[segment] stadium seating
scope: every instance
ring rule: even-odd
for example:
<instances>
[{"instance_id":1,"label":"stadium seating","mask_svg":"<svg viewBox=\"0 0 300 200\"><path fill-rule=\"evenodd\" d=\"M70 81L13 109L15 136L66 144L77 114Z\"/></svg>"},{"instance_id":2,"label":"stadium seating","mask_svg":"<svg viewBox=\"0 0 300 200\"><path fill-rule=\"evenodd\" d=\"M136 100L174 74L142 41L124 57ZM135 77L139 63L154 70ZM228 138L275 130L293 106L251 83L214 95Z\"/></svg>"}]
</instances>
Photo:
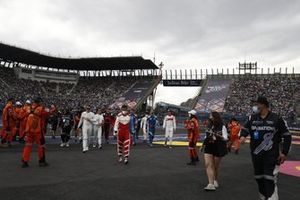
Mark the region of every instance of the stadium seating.
<instances>
[{"instance_id":1,"label":"stadium seating","mask_svg":"<svg viewBox=\"0 0 300 200\"><path fill-rule=\"evenodd\" d=\"M251 101L255 99L257 96L262 95L266 96L269 100L271 104L271 109L275 112L282 115L286 118L292 118L296 115L295 110L297 98L296 97L299 92L300 86L300 78L293 75L279 74L259 75L245 75L235 76L232 80L229 93L226 100L225 107L225 111L229 112L235 115L246 114L251 114Z\"/></svg>"},{"instance_id":2,"label":"stadium seating","mask_svg":"<svg viewBox=\"0 0 300 200\"><path fill-rule=\"evenodd\" d=\"M128 97L132 101L138 102L142 100L144 96L150 88L155 87L157 77L154 76L144 77L79 77L77 84L67 83L41 82L30 80L18 79L12 68L0 66L0 103L2 106L8 98L12 97L16 100L19 100L23 102L27 99L32 99L35 97L42 97L46 105L54 104L61 108L70 108L75 109L88 104L95 108L110 105L122 97L125 103ZM134 91L141 90L142 87L142 93L134 93ZM130 90L132 95L126 95Z\"/></svg>"}]
</instances>

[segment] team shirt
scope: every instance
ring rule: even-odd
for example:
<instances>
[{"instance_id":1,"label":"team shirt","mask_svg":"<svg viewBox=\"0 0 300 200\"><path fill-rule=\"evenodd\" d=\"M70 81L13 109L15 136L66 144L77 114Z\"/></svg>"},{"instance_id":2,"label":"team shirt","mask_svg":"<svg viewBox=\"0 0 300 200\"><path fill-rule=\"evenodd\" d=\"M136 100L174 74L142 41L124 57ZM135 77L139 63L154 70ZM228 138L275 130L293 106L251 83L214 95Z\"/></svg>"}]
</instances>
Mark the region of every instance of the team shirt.
<instances>
[{"instance_id":1,"label":"team shirt","mask_svg":"<svg viewBox=\"0 0 300 200\"><path fill-rule=\"evenodd\" d=\"M283 140L282 148L281 150L283 154L287 155L290 149L291 143L291 135L289 131L286 123L283 118L272 112L269 112L265 119L261 118L259 114L255 114L249 117L248 121L245 125L241 133L241 136L247 137L249 134L251 138L250 145L252 154L256 155L260 155L270 153L270 154L274 153L275 155L279 154L280 149L280 145Z\"/></svg>"}]
</instances>

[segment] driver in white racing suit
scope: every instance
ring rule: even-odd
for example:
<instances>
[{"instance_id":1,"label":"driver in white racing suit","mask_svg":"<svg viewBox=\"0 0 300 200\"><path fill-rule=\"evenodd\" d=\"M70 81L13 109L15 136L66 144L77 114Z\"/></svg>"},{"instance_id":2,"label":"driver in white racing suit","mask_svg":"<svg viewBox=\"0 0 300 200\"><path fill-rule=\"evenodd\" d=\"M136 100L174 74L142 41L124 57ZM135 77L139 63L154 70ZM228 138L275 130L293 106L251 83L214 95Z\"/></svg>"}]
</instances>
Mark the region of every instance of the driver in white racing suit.
<instances>
[{"instance_id":1,"label":"driver in white racing suit","mask_svg":"<svg viewBox=\"0 0 300 200\"><path fill-rule=\"evenodd\" d=\"M168 146L167 145L169 139L169 148L171 148L172 143L173 139L173 135L175 130L176 130L176 119L175 117L170 110L169 110L167 115L165 116L163 124L163 128L165 129L165 142L164 146Z\"/></svg>"},{"instance_id":2,"label":"driver in white racing suit","mask_svg":"<svg viewBox=\"0 0 300 200\"><path fill-rule=\"evenodd\" d=\"M80 121L78 127L81 127L82 125L82 137L83 143L82 141L83 149L83 153L86 153L89 149L89 139L91 135L93 128L93 122L94 114L95 113L91 112L91 108L90 106L86 106L86 111L84 111L81 115Z\"/></svg>"},{"instance_id":3,"label":"driver in white racing suit","mask_svg":"<svg viewBox=\"0 0 300 200\"><path fill-rule=\"evenodd\" d=\"M102 127L104 123L104 118L101 112L101 109L98 109L96 114L95 114L93 119L94 127L94 140L93 147L96 148L98 143L98 148L101 149L102 149Z\"/></svg>"}]
</instances>

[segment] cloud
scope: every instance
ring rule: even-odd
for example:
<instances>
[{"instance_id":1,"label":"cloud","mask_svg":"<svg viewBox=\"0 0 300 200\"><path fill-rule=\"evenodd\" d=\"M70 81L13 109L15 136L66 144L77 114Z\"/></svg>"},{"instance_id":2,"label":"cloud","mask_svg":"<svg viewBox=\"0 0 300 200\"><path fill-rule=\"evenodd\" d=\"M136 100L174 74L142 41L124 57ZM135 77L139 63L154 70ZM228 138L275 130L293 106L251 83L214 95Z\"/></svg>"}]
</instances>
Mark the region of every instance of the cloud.
<instances>
[{"instance_id":1,"label":"cloud","mask_svg":"<svg viewBox=\"0 0 300 200\"><path fill-rule=\"evenodd\" d=\"M68 57L99 56L142 55L147 58L152 58L155 52L157 62L164 61L166 69L181 68L232 68L237 67L239 61L257 61L260 67L295 67L297 72L300 72L300 42L298 38L300 33L300 1L294 0L217 0L188 0L184 1L174 0L84 0L9 0L0 0L0 40L7 43L38 51L43 53ZM188 95L178 99L177 103L196 94L190 91ZM159 95L164 99L168 99L163 96L168 93L163 92ZM163 87L162 91L167 91Z\"/></svg>"}]
</instances>

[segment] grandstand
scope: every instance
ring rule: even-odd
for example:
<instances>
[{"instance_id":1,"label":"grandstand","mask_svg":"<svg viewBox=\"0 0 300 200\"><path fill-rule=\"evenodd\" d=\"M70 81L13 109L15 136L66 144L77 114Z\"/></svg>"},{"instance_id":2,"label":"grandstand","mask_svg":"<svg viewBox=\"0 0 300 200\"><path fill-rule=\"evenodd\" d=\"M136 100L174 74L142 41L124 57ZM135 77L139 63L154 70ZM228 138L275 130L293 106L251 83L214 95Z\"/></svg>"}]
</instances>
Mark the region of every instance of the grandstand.
<instances>
[{"instance_id":1,"label":"grandstand","mask_svg":"<svg viewBox=\"0 0 300 200\"><path fill-rule=\"evenodd\" d=\"M210 111L217 111L223 114L225 121L229 120L233 116L242 121L246 120L248 115L252 113L252 101L261 95L266 96L269 100L271 104L271 110L281 115L288 122L289 126L295 130L300 130L300 74L295 73L294 68L285 69L279 68L272 70L269 68L261 68L258 71L257 63L239 63L238 71L234 68L225 70L220 68L208 70L203 69L189 70L165 70L163 74L163 81L170 84L164 86L171 86L175 85L182 86L196 86L195 82L198 80L200 88L197 95L180 104L185 109L197 109L200 121L204 121L208 118Z\"/></svg>"},{"instance_id":2,"label":"grandstand","mask_svg":"<svg viewBox=\"0 0 300 200\"><path fill-rule=\"evenodd\" d=\"M297 91L299 91L300 81L300 77L282 74L256 75L251 75L238 76L233 78L230 87L230 91L227 96L225 106L225 111L238 115L239 113L243 113L250 114L251 112L247 106L247 105L251 105L251 100L255 99L258 95L262 95L268 97L271 103L271 107L273 111L287 118L295 117L296 95Z\"/></svg>"},{"instance_id":3,"label":"grandstand","mask_svg":"<svg viewBox=\"0 0 300 200\"><path fill-rule=\"evenodd\" d=\"M0 109L8 98L12 97L23 102L27 99L31 99L42 96L46 105L54 104L62 109L65 108L78 109L87 104L92 105L94 109L98 107L107 106L115 109L124 103L128 103L130 107L139 108L139 106L148 102L148 97L154 94L156 87L159 83L161 78L160 71L154 63L141 57L123 57L101 58L66 58L52 57L16 47L0 43L0 88L2 92L0 94Z\"/></svg>"},{"instance_id":4,"label":"grandstand","mask_svg":"<svg viewBox=\"0 0 300 200\"><path fill-rule=\"evenodd\" d=\"M217 74L207 75L203 82L202 87L198 95L195 99L190 99L189 102L194 102L193 106L202 116L213 110L224 113L225 118L230 118L230 116L234 116L244 121L248 115L252 113L252 101L260 95L266 96L269 100L271 104L271 110L283 116L288 122L290 126L299 128L300 115L299 108L300 74L290 73L270 73L268 69L268 73L257 73L225 74L219 73Z\"/></svg>"},{"instance_id":5,"label":"grandstand","mask_svg":"<svg viewBox=\"0 0 300 200\"><path fill-rule=\"evenodd\" d=\"M300 85L300 75L293 73L282 73L281 69L277 72L268 70L264 72L262 67L260 74L257 70L257 63L248 63L240 64L238 74L234 71L231 73L218 69L216 74L200 69L200 74L196 71L190 77L180 71L162 75L160 69L152 62L141 57L84 58L62 58L45 55L0 43L0 87L1 91L0 98L0 110L7 98L11 97L23 101L39 96L43 97L46 105L55 104L61 108L69 107L77 109L86 104L91 104L94 108L106 106L116 110L121 104L126 103L131 107L145 110L148 102L152 106L156 88L164 75L164 80L171 80L171 83L182 84L183 79L187 85L201 87L197 96L181 104L183 109L194 108L200 113L201 119L206 117L212 109L223 113L228 116L236 116L243 119L251 113L251 101L259 95L264 95L268 97L271 103L271 109L282 116L292 124L299 119ZM182 80L176 83L175 79Z\"/></svg>"}]
</instances>

